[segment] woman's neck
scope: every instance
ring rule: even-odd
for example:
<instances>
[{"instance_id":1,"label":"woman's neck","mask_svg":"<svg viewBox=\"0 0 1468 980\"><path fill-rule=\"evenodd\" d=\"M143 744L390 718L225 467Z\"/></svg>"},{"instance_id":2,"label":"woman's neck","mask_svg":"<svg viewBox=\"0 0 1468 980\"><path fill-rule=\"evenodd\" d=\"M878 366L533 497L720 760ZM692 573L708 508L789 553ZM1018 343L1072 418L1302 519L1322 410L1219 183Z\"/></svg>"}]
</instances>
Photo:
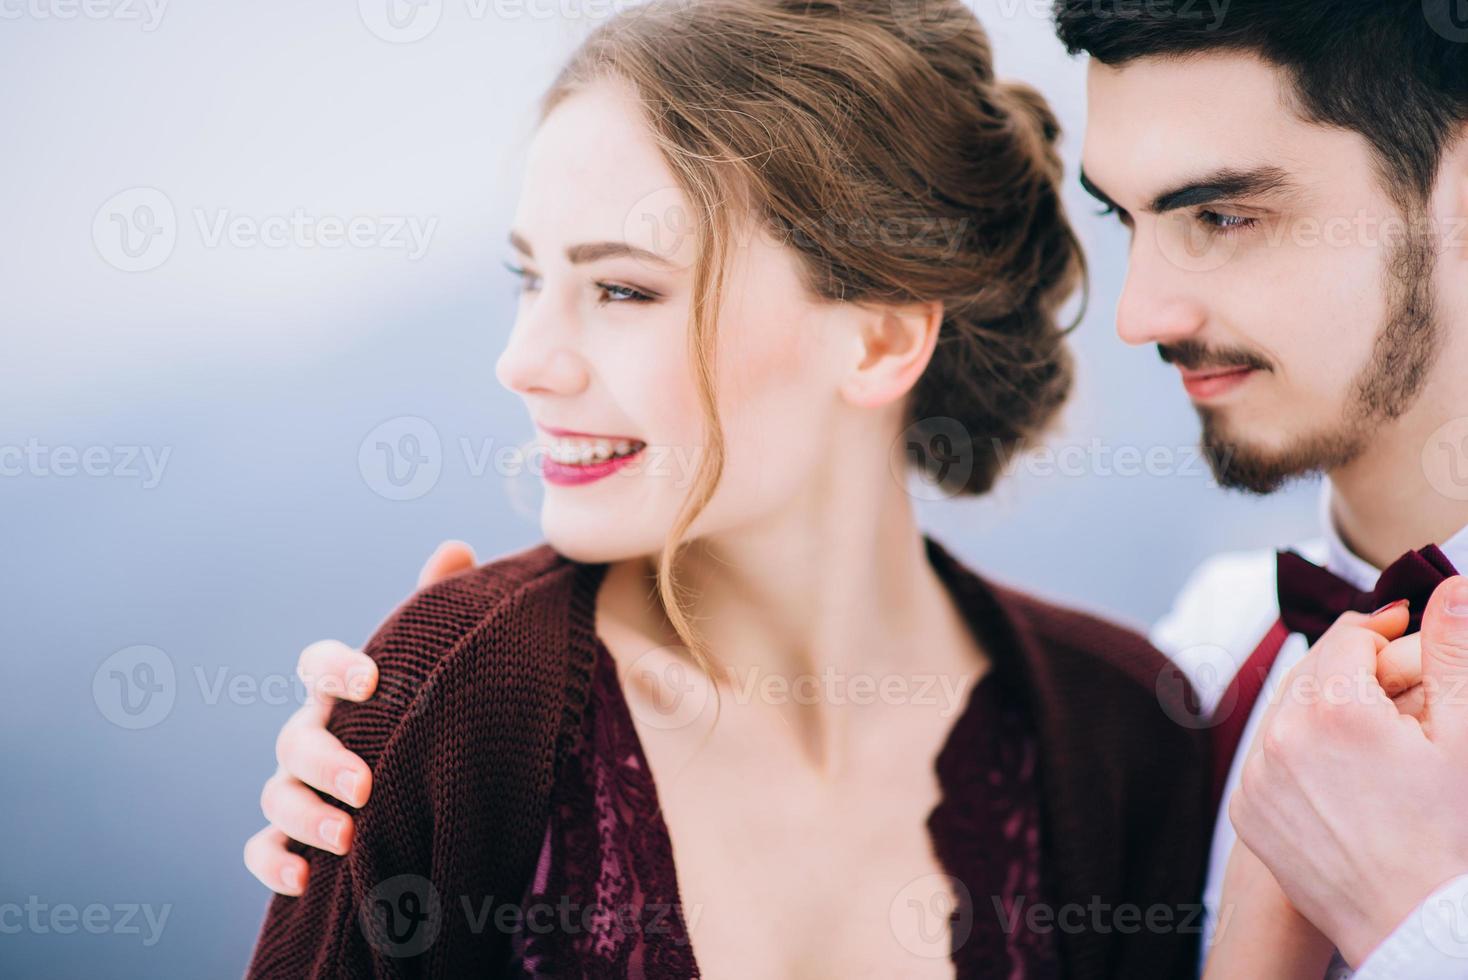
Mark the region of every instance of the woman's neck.
<instances>
[{"instance_id":1,"label":"woman's neck","mask_svg":"<svg viewBox=\"0 0 1468 980\"><path fill-rule=\"evenodd\" d=\"M701 538L685 550L677 567L678 589L689 598L686 610L716 664L723 670L722 697L758 690L762 684L801 684L816 695L784 704L785 720L805 732L814 756L844 737L852 717L852 691L933 678L935 690L948 690L983 673L986 660L944 584L932 566L906 490L885 473L859 490L827 495L753 528ZM622 648L677 646L679 642L655 601L655 563L642 559L613 565L603 586L602 615L632 641Z\"/></svg>"}]
</instances>

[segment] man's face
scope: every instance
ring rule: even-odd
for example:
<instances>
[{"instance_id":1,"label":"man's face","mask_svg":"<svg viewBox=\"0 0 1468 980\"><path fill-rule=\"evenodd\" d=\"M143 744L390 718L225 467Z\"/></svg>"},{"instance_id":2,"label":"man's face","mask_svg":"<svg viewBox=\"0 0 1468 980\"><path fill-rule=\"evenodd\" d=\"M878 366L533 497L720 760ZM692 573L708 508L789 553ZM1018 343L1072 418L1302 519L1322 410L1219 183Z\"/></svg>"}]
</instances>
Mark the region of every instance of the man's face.
<instances>
[{"instance_id":1,"label":"man's face","mask_svg":"<svg viewBox=\"0 0 1468 980\"><path fill-rule=\"evenodd\" d=\"M1295 476L1342 467L1362 454L1381 430L1413 409L1430 378L1442 341L1435 281L1437 241L1405 217L1383 182L1370 146L1359 133L1306 122L1294 107L1291 87L1282 73L1248 54L1211 54L1182 59L1145 58L1116 68L1092 61L1089 78L1089 122L1083 157L1083 177L1092 193L1113 206L1132 234L1127 278L1118 310L1118 333L1129 344L1157 344L1163 360L1175 366L1204 423L1204 439L1221 483L1263 493Z\"/></svg>"}]
</instances>

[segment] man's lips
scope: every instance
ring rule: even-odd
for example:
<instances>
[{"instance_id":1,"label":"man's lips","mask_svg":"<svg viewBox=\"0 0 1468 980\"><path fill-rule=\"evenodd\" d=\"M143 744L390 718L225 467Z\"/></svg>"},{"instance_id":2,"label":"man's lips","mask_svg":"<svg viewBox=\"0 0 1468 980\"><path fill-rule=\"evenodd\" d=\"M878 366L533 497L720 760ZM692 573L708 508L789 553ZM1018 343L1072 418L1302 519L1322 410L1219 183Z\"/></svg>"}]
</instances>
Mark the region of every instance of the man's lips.
<instances>
[{"instance_id":1,"label":"man's lips","mask_svg":"<svg viewBox=\"0 0 1468 980\"><path fill-rule=\"evenodd\" d=\"M1185 390L1193 400L1206 400L1219 397L1239 387L1257 370L1246 366L1236 366L1227 368L1200 370L1179 369Z\"/></svg>"}]
</instances>

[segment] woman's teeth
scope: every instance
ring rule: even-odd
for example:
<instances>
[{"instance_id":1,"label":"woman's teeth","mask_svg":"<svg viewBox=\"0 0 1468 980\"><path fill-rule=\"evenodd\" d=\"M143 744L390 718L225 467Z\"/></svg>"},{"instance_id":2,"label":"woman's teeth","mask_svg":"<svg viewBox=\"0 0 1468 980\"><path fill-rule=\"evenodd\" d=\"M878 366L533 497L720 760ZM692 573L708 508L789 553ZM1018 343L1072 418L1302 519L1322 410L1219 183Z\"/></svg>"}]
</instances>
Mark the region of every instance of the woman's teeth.
<instances>
[{"instance_id":1,"label":"woman's teeth","mask_svg":"<svg viewBox=\"0 0 1468 980\"><path fill-rule=\"evenodd\" d=\"M634 454L644 448L644 443L624 440L612 441L601 440L591 441L577 441L561 439L550 443L547 447L547 454L552 461L564 465L589 465L604 462L611 459Z\"/></svg>"}]
</instances>

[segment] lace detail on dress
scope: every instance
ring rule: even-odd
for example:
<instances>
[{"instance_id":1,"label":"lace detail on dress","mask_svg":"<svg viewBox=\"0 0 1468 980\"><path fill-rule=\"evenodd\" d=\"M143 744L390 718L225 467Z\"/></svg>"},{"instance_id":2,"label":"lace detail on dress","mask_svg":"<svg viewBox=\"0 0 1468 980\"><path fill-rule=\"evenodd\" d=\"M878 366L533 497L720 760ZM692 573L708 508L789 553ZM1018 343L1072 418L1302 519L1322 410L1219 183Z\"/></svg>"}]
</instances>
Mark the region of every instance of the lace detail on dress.
<instances>
[{"instance_id":1,"label":"lace detail on dress","mask_svg":"<svg viewBox=\"0 0 1468 980\"><path fill-rule=\"evenodd\" d=\"M523 976L542 978L685 978L698 976L678 898L670 838L657 802L655 788L609 652L599 645L581 737L568 753L552 791L550 820L534 879L524 898L524 927L511 938L514 957Z\"/></svg>"},{"instance_id":2,"label":"lace detail on dress","mask_svg":"<svg viewBox=\"0 0 1468 980\"><path fill-rule=\"evenodd\" d=\"M1040 807L1037 784L1038 748L1023 711L1004 702L997 678L989 674L976 685L936 761L941 796L927 823L936 856L947 873L962 884L951 920L952 956L958 978L1049 978L1061 975L1054 932L1030 929L1028 915L1036 907L1050 911L1044 874Z\"/></svg>"},{"instance_id":3,"label":"lace detail on dress","mask_svg":"<svg viewBox=\"0 0 1468 980\"><path fill-rule=\"evenodd\" d=\"M550 818L535 874L524 898L524 926L512 936L511 975L539 978L637 978L659 980L699 976L679 901L672 847L649 770L609 652L599 644L581 737L568 753L552 793ZM935 762L941 794L926 824L943 871L962 884L952 919L952 960L958 980L1059 977L1054 932L1035 932L1026 927L1029 909L1046 903L1036 779L1037 749L1024 713L1003 703L995 679L987 677L976 684Z\"/></svg>"}]
</instances>

